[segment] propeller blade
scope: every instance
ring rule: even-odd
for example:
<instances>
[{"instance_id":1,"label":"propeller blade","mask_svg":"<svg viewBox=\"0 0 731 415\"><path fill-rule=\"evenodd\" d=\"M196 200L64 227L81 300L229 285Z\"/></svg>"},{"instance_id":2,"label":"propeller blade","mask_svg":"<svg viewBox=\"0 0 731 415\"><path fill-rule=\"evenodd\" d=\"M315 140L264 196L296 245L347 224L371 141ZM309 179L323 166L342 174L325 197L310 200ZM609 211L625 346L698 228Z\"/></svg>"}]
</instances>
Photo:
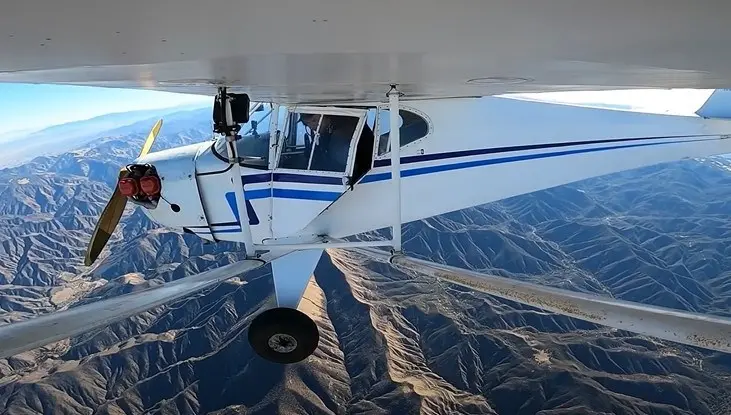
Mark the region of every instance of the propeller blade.
<instances>
[{"instance_id":1,"label":"propeller blade","mask_svg":"<svg viewBox=\"0 0 731 415\"><path fill-rule=\"evenodd\" d=\"M619 300L586 293L564 290L486 274L405 256L401 254L392 255L380 250L358 247L357 251L377 260L390 263L398 269L407 273L414 271L477 291L556 313L605 326L707 349L731 353L731 319L718 316L695 313Z\"/></svg>"},{"instance_id":2,"label":"propeller blade","mask_svg":"<svg viewBox=\"0 0 731 415\"><path fill-rule=\"evenodd\" d=\"M164 120L160 119L155 124L151 130L144 144L140 153L139 158L149 153L150 150L161 128L163 121Z\"/></svg>"},{"instance_id":3,"label":"propeller blade","mask_svg":"<svg viewBox=\"0 0 731 415\"><path fill-rule=\"evenodd\" d=\"M89 267L97 258L107 243L120 220L124 211L127 202L127 198L121 194L117 184L112 196L103 211L97 223L89 243L86 254L84 264ZM121 178L124 171L120 171L119 178Z\"/></svg>"},{"instance_id":4,"label":"propeller blade","mask_svg":"<svg viewBox=\"0 0 731 415\"><path fill-rule=\"evenodd\" d=\"M84 262L86 266L92 265L104 248L119 222L123 213L127 202L127 198L121 194L117 184L111 198L105 207L97 223L88 246ZM148 154L162 126L163 120L159 119L155 124L148 135L140 153L139 158ZM121 179L125 169L121 169L118 179Z\"/></svg>"},{"instance_id":5,"label":"propeller blade","mask_svg":"<svg viewBox=\"0 0 731 415\"><path fill-rule=\"evenodd\" d=\"M264 260L244 260L158 286L53 313L23 321L0 326L0 358L4 358L71 337L108 325L177 299L181 298L225 280L248 272L265 264Z\"/></svg>"}]
</instances>

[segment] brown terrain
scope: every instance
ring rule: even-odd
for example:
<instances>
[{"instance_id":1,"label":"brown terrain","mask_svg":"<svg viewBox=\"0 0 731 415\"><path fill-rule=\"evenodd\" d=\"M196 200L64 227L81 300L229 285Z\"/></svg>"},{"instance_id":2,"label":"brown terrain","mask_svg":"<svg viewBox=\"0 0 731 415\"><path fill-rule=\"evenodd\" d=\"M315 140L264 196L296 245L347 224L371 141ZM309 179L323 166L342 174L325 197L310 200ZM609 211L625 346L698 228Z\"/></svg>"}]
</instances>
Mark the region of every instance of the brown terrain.
<instances>
[{"instance_id":1,"label":"brown terrain","mask_svg":"<svg viewBox=\"0 0 731 415\"><path fill-rule=\"evenodd\" d=\"M247 341L247 327L252 317L275 302L268 268L81 336L0 361L0 412L10 414L368 413L481 414L720 414L731 412L731 357L598 326L476 293L414 274L407 275L355 252L332 250L322 257L300 307L317 322L321 335L320 347L306 362L288 366L267 363L253 353ZM564 186L406 225L404 250L415 256L523 280L692 311L731 316L731 220L731 164L724 157L658 166ZM157 285L243 258L237 244L206 244L194 236L159 228L130 207L103 263L91 271L82 266L83 253L97 217L108 197L118 166L133 158L153 120L107 132L80 148L58 155L41 157L1 172L0 190L0 315L5 323ZM208 110L179 113L167 121L156 148L209 139Z\"/></svg>"}]
</instances>

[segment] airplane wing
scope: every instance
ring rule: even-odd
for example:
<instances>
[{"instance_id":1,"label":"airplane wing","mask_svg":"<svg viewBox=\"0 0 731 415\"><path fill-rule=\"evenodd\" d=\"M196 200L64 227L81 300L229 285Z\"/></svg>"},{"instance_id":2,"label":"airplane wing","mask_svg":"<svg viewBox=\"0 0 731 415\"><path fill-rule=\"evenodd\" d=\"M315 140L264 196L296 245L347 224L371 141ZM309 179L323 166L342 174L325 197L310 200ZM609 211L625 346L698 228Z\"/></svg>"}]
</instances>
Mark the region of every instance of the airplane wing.
<instances>
[{"instance_id":1,"label":"airplane wing","mask_svg":"<svg viewBox=\"0 0 731 415\"><path fill-rule=\"evenodd\" d=\"M0 20L0 82L52 83L150 89L214 95L216 86L223 84L249 93L252 99L283 103L369 101L384 101L389 83L398 83L405 99L474 96L508 93L653 87L720 88L731 85L731 56L725 52L731 33L731 3L721 0L686 2L648 1L506 0L473 1L399 0L384 2L325 0L286 1L188 0L117 1L69 0L61 2L31 0L4 3Z\"/></svg>"},{"instance_id":2,"label":"airplane wing","mask_svg":"<svg viewBox=\"0 0 731 415\"><path fill-rule=\"evenodd\" d=\"M266 262L257 260L245 260L144 290L45 315L20 322L0 326L0 358L4 358L105 326L201 290L220 282L262 266Z\"/></svg>"}]
</instances>

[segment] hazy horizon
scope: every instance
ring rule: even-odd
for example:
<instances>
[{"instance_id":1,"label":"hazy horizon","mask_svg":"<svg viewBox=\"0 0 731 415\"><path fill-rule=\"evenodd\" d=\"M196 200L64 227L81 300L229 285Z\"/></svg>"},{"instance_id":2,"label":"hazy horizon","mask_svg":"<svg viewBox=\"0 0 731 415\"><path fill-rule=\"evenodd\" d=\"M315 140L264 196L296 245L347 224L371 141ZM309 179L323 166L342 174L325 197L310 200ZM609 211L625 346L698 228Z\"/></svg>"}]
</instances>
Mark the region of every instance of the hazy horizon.
<instances>
[{"instance_id":1,"label":"hazy horizon","mask_svg":"<svg viewBox=\"0 0 731 415\"><path fill-rule=\"evenodd\" d=\"M211 96L172 93L157 91L78 86L33 84L14 84L0 83L0 137L21 132L37 131L51 126L89 119L108 114L145 110L164 109L188 105L204 105L213 101Z\"/></svg>"}]
</instances>

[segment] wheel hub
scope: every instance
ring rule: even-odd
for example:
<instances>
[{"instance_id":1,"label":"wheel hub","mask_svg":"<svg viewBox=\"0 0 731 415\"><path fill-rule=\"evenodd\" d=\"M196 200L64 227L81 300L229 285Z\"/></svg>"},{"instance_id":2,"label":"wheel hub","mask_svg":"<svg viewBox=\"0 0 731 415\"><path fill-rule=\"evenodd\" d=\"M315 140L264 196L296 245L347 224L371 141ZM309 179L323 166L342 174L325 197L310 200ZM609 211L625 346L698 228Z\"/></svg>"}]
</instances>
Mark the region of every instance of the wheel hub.
<instances>
[{"instance_id":1,"label":"wheel hub","mask_svg":"<svg viewBox=\"0 0 731 415\"><path fill-rule=\"evenodd\" d=\"M279 353L290 353L297 348L297 340L292 336L287 334L279 333L271 336L268 341L268 346L273 350Z\"/></svg>"}]
</instances>

